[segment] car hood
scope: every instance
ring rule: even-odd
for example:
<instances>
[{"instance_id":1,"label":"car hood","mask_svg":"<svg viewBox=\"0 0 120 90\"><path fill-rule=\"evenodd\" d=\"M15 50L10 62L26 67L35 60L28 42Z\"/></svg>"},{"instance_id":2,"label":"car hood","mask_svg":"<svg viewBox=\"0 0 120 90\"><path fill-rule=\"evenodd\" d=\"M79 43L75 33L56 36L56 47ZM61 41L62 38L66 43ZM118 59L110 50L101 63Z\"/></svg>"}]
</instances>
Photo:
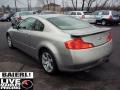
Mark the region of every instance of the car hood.
<instances>
[{"instance_id":1,"label":"car hood","mask_svg":"<svg viewBox=\"0 0 120 90\"><path fill-rule=\"evenodd\" d=\"M112 28L100 28L93 26L89 27L76 30L64 30L63 32L70 34L70 35L79 36L89 35L102 32L108 31Z\"/></svg>"}]
</instances>

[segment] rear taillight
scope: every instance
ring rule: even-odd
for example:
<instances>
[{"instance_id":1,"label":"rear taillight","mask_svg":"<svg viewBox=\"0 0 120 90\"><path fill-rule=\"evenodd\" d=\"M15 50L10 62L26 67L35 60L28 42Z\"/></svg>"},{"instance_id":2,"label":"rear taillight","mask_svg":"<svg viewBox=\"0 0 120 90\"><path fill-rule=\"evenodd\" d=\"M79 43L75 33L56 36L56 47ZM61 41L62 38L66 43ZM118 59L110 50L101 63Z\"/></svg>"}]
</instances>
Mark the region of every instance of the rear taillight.
<instances>
[{"instance_id":1,"label":"rear taillight","mask_svg":"<svg viewBox=\"0 0 120 90\"><path fill-rule=\"evenodd\" d=\"M82 14L81 19L85 19L85 15L83 15Z\"/></svg>"},{"instance_id":2,"label":"rear taillight","mask_svg":"<svg viewBox=\"0 0 120 90\"><path fill-rule=\"evenodd\" d=\"M112 39L112 34L110 32L107 37L107 41L111 41Z\"/></svg>"},{"instance_id":3,"label":"rear taillight","mask_svg":"<svg viewBox=\"0 0 120 90\"><path fill-rule=\"evenodd\" d=\"M77 39L70 40L66 42L65 43L65 47L68 49L78 50L79 49L86 49L94 47L93 44L86 42L84 42L81 38L77 38Z\"/></svg>"},{"instance_id":4,"label":"rear taillight","mask_svg":"<svg viewBox=\"0 0 120 90\"><path fill-rule=\"evenodd\" d=\"M112 20L113 19L112 16L109 16L109 20Z\"/></svg>"}]
</instances>

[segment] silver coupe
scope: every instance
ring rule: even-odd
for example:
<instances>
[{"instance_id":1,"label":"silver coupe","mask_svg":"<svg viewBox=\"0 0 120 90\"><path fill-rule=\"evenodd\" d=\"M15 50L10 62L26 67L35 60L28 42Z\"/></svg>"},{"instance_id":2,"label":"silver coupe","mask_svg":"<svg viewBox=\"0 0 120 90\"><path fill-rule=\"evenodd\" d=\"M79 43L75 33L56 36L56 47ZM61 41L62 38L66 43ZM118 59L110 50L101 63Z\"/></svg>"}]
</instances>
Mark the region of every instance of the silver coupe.
<instances>
[{"instance_id":1,"label":"silver coupe","mask_svg":"<svg viewBox=\"0 0 120 90\"><path fill-rule=\"evenodd\" d=\"M96 66L108 60L110 55L112 51L112 36L110 30L110 28L99 28L83 21L78 20L72 17L58 14L54 15L49 15L31 16L24 20L16 26L12 27L8 30L6 34L8 45L11 48L16 47L35 58L36 60L40 61L43 68L48 74L53 74L57 72L58 70L63 71L80 71L88 69Z\"/></svg>"}]
</instances>

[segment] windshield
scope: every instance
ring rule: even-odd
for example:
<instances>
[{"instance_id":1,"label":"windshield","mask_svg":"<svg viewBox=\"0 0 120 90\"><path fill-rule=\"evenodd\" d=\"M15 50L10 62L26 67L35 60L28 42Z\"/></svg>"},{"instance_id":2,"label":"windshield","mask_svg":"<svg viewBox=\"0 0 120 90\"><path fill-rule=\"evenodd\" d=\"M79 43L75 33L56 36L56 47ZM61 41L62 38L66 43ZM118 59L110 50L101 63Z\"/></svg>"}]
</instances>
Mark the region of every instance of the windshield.
<instances>
[{"instance_id":1,"label":"windshield","mask_svg":"<svg viewBox=\"0 0 120 90\"><path fill-rule=\"evenodd\" d=\"M20 16L31 15L34 13L32 12L22 12L21 11Z\"/></svg>"},{"instance_id":2,"label":"windshield","mask_svg":"<svg viewBox=\"0 0 120 90\"><path fill-rule=\"evenodd\" d=\"M61 16L57 17L54 17L46 19L49 21L53 24L59 28L63 30L72 30L85 28L90 26L90 24L81 20L78 20L74 18L67 16Z\"/></svg>"}]
</instances>

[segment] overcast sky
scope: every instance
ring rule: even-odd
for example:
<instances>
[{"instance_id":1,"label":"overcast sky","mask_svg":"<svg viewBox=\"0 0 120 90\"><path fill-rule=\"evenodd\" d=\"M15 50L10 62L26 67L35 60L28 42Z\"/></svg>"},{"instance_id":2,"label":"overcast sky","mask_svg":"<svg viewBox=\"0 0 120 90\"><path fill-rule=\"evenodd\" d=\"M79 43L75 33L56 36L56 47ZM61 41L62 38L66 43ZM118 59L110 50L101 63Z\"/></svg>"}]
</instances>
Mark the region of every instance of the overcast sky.
<instances>
[{"instance_id":1,"label":"overcast sky","mask_svg":"<svg viewBox=\"0 0 120 90\"><path fill-rule=\"evenodd\" d=\"M8 4L10 7L14 7L15 6L15 2L14 3L15 0L5 0L0 0L0 6L3 5L7 6ZM17 0L16 1L17 1L17 6L18 8L23 7L27 7L28 5L27 4L27 0ZM34 7L39 7L43 5L41 2L43 0L31 0L31 6ZM64 0L65 2L64 1L65 6L71 6L71 0ZM62 5L62 0L55 0L56 1L56 4ZM78 0L78 7L82 6L81 5L82 0ZM101 3L105 0L98 0L98 2L101 1ZM113 0L110 1L114 1L114 4L117 5L115 3L118 3ZM48 0L52 2L55 1L53 0ZM77 0L75 0L75 1L76 1ZM94 4L95 6L95 3Z\"/></svg>"},{"instance_id":2,"label":"overcast sky","mask_svg":"<svg viewBox=\"0 0 120 90\"><path fill-rule=\"evenodd\" d=\"M0 0L0 6L5 5L5 6L10 5L10 7L14 7L15 5L15 0ZM17 0L17 6L20 7L27 7L27 0ZM41 0L31 0L31 5L32 7L41 6ZM56 2L57 4L61 4L61 0L56 0ZM51 1L52 1L53 0L51 0Z\"/></svg>"}]
</instances>

